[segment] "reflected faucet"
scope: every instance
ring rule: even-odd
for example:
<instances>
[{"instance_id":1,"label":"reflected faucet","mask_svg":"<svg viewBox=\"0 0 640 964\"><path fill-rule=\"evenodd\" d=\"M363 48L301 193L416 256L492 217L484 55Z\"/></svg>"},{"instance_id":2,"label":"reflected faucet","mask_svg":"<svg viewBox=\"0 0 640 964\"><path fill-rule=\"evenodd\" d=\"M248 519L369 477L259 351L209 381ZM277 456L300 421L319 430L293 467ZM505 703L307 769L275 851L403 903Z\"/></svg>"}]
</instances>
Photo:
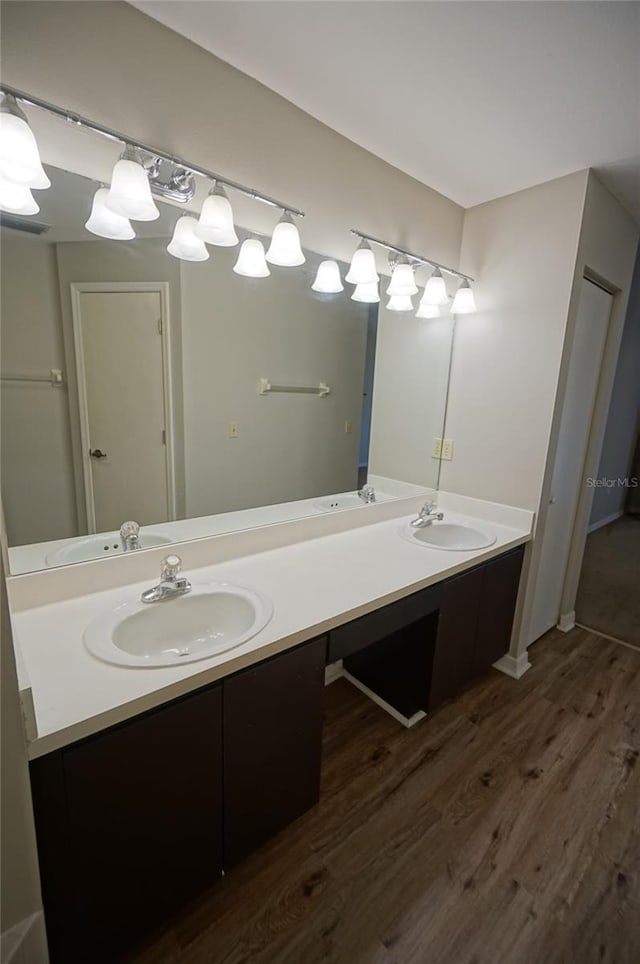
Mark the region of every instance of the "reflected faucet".
<instances>
[{"instance_id":1,"label":"reflected faucet","mask_svg":"<svg viewBox=\"0 0 640 964\"><path fill-rule=\"evenodd\" d=\"M141 593L141 601L145 603L152 603L165 600L188 593L192 587L191 583L184 577L178 578L182 562L181 558L174 553L163 558L161 566L161 580L159 584Z\"/></svg>"},{"instance_id":2,"label":"reflected faucet","mask_svg":"<svg viewBox=\"0 0 640 964\"><path fill-rule=\"evenodd\" d=\"M435 501L427 501L424 505L415 519L410 522L411 526L419 528L431 525L433 521L442 521L445 513L437 511L437 505Z\"/></svg>"},{"instance_id":3,"label":"reflected faucet","mask_svg":"<svg viewBox=\"0 0 640 964\"><path fill-rule=\"evenodd\" d=\"M357 493L360 499L366 504L370 504L375 503L376 499L374 487L369 484L365 484Z\"/></svg>"},{"instance_id":4,"label":"reflected faucet","mask_svg":"<svg viewBox=\"0 0 640 964\"><path fill-rule=\"evenodd\" d=\"M132 550L136 550L140 548L139 534L140 528L139 524L134 521L128 521L123 523L120 529L120 536L122 548L125 552Z\"/></svg>"}]
</instances>

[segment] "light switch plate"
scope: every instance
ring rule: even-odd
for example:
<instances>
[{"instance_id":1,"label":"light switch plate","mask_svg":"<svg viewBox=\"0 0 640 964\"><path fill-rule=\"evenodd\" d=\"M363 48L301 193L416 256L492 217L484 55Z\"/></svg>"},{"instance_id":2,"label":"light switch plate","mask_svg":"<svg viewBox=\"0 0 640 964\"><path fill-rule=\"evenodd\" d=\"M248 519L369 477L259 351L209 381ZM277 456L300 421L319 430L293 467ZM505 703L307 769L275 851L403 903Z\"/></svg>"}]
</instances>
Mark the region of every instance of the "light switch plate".
<instances>
[{"instance_id":1,"label":"light switch plate","mask_svg":"<svg viewBox=\"0 0 640 964\"><path fill-rule=\"evenodd\" d=\"M228 428L228 438L236 438L239 436L239 432L238 423L235 421L230 421Z\"/></svg>"},{"instance_id":2,"label":"light switch plate","mask_svg":"<svg viewBox=\"0 0 640 964\"><path fill-rule=\"evenodd\" d=\"M442 459L449 461L453 460L454 440L446 438L442 440Z\"/></svg>"},{"instance_id":3,"label":"light switch plate","mask_svg":"<svg viewBox=\"0 0 640 964\"><path fill-rule=\"evenodd\" d=\"M432 446L432 458L437 459L441 459L442 443L442 438L434 438Z\"/></svg>"}]
</instances>

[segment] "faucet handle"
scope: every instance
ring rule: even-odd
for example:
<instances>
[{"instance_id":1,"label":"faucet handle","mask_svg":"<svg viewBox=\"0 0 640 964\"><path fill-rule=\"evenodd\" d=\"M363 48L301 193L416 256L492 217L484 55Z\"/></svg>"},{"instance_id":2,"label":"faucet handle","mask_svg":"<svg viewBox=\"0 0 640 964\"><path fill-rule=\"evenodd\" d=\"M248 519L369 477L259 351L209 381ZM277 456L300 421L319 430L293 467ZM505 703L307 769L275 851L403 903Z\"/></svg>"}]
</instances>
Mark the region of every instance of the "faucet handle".
<instances>
[{"instance_id":1,"label":"faucet handle","mask_svg":"<svg viewBox=\"0 0 640 964\"><path fill-rule=\"evenodd\" d=\"M181 558L176 554L169 554L162 560L161 569L161 577L163 581L168 580L175 580L181 568L182 562Z\"/></svg>"},{"instance_id":2,"label":"faucet handle","mask_svg":"<svg viewBox=\"0 0 640 964\"><path fill-rule=\"evenodd\" d=\"M132 536L139 536L140 527L138 523L134 521L127 521L122 524L120 531L120 535L124 540Z\"/></svg>"}]
</instances>

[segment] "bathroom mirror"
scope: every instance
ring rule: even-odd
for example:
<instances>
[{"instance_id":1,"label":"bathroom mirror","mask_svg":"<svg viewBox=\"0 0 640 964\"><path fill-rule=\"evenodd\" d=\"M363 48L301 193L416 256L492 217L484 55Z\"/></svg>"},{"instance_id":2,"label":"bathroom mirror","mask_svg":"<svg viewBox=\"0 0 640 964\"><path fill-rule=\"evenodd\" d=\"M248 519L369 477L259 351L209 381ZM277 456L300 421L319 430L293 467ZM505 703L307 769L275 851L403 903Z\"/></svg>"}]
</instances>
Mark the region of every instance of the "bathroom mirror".
<instances>
[{"instance_id":1,"label":"bathroom mirror","mask_svg":"<svg viewBox=\"0 0 640 964\"><path fill-rule=\"evenodd\" d=\"M89 178L48 166L52 188L38 193L40 211L36 217L16 219L3 214L1 233L2 440L1 483L12 574L103 557L122 552L118 529L130 518L140 523L143 548L364 504L357 491L369 480L380 500L437 486L438 461L431 456L433 438L442 434L452 336L452 318L428 320L351 300L352 285L339 294L318 294L310 288L322 256L306 250L306 264L295 268L272 268L269 278L246 278L233 272L239 248L211 247L208 262L179 261L165 250L181 210L159 201L160 220L135 223L136 240L114 241L96 237L84 228L98 184ZM241 242L249 234L238 227Z\"/></svg>"}]
</instances>

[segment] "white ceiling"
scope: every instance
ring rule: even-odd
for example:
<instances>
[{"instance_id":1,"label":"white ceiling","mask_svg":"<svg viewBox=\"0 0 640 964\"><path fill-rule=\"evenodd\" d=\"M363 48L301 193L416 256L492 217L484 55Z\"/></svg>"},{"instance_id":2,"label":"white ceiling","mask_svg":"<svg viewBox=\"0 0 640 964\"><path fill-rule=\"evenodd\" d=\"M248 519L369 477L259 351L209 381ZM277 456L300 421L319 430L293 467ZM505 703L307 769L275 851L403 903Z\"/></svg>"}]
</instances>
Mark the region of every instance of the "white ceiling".
<instances>
[{"instance_id":1,"label":"white ceiling","mask_svg":"<svg viewBox=\"0 0 640 964\"><path fill-rule=\"evenodd\" d=\"M589 166L593 167L640 222L640 2L543 2L424 2L420 0L332 0L217 0L206 2L142 0L133 5L253 77L353 141L464 206L472 206ZM187 96L188 77L181 78Z\"/></svg>"}]
</instances>

